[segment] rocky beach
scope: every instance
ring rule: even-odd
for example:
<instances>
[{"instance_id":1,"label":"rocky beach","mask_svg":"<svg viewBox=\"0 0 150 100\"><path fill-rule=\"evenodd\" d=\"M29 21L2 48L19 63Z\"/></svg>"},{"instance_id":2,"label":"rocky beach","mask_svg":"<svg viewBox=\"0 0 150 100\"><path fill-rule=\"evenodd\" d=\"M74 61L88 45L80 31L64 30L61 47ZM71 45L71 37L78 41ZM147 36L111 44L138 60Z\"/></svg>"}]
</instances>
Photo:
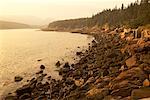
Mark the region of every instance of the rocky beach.
<instances>
[{"instance_id":1,"label":"rocky beach","mask_svg":"<svg viewBox=\"0 0 150 100\"><path fill-rule=\"evenodd\" d=\"M146 28L140 27L136 29L126 28L120 27L122 28L116 28L112 30L104 29L100 29L96 31L89 33L91 35L95 38L89 46L88 50L84 52L78 52L75 54L81 58L77 63L73 63L67 62L61 65L61 61L56 62L56 67L58 67L58 72L62 79L58 80L52 78L54 77L48 76L45 72L45 65L40 65L40 71L36 73L36 77L29 79L27 84L19 88L14 91L10 91L7 96L4 97L4 100L136 100L145 98L150 99L150 28ZM18 82L22 80L22 77L15 77L15 81Z\"/></svg>"}]
</instances>

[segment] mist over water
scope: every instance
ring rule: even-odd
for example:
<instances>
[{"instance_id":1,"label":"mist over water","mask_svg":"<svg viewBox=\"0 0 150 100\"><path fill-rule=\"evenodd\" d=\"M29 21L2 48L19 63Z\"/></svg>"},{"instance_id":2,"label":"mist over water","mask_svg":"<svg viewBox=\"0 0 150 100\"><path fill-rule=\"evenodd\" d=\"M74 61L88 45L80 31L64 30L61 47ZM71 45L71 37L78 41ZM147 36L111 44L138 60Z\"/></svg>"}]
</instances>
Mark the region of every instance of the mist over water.
<instances>
[{"instance_id":1,"label":"mist over water","mask_svg":"<svg viewBox=\"0 0 150 100\"><path fill-rule=\"evenodd\" d=\"M66 61L73 61L73 57L75 56L75 51L79 51L84 48L84 49L88 48L88 44L92 39L93 38L87 35L76 34L64 32L45 32L33 29L13 29L11 30L0 30L0 84L0 95L4 93L7 89L7 88L12 89L19 86L28 79L30 79L38 70L39 72L39 66L42 64L46 66L46 71L55 78L59 78L58 73L55 71L56 69L55 63L59 60L62 61L63 58ZM19 75L24 77L23 82L19 83L14 83L14 76ZM41 59L41 61L37 61L37 60ZM79 46L82 48L77 48Z\"/></svg>"}]
</instances>

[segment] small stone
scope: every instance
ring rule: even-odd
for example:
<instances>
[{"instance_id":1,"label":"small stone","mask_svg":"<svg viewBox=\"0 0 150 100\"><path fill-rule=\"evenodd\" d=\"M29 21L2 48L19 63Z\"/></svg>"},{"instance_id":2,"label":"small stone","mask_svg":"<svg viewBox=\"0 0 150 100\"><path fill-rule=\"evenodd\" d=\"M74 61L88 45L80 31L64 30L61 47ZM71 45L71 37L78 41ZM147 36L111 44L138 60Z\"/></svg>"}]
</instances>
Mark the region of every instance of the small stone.
<instances>
[{"instance_id":1,"label":"small stone","mask_svg":"<svg viewBox=\"0 0 150 100\"><path fill-rule=\"evenodd\" d=\"M20 96L24 94L25 93L31 93L32 89L31 89L30 85L24 85L24 86L16 90L17 95Z\"/></svg>"},{"instance_id":2,"label":"small stone","mask_svg":"<svg viewBox=\"0 0 150 100\"><path fill-rule=\"evenodd\" d=\"M75 80L75 85L78 86L82 86L84 83L84 79L78 79L80 80Z\"/></svg>"},{"instance_id":3,"label":"small stone","mask_svg":"<svg viewBox=\"0 0 150 100\"><path fill-rule=\"evenodd\" d=\"M147 79L146 78L143 82L143 86L148 87L150 86L150 81Z\"/></svg>"},{"instance_id":4,"label":"small stone","mask_svg":"<svg viewBox=\"0 0 150 100\"><path fill-rule=\"evenodd\" d=\"M50 80L51 80L51 76L48 76L47 79Z\"/></svg>"},{"instance_id":5,"label":"small stone","mask_svg":"<svg viewBox=\"0 0 150 100\"><path fill-rule=\"evenodd\" d=\"M42 59L38 59L37 61L40 62L38 61L42 61Z\"/></svg>"},{"instance_id":6,"label":"small stone","mask_svg":"<svg viewBox=\"0 0 150 100\"><path fill-rule=\"evenodd\" d=\"M43 70L40 71L35 74L42 74L43 72Z\"/></svg>"},{"instance_id":7,"label":"small stone","mask_svg":"<svg viewBox=\"0 0 150 100\"><path fill-rule=\"evenodd\" d=\"M44 70L46 68L44 67L46 66L42 65L41 64L40 69Z\"/></svg>"},{"instance_id":8,"label":"small stone","mask_svg":"<svg viewBox=\"0 0 150 100\"><path fill-rule=\"evenodd\" d=\"M16 81L14 82L18 82L22 81L23 78L20 76L15 76L14 80Z\"/></svg>"},{"instance_id":9,"label":"small stone","mask_svg":"<svg viewBox=\"0 0 150 100\"><path fill-rule=\"evenodd\" d=\"M63 67L66 68L70 68L70 66L68 62L67 61Z\"/></svg>"},{"instance_id":10,"label":"small stone","mask_svg":"<svg viewBox=\"0 0 150 100\"><path fill-rule=\"evenodd\" d=\"M81 52L76 52L76 55L79 56L83 53Z\"/></svg>"},{"instance_id":11,"label":"small stone","mask_svg":"<svg viewBox=\"0 0 150 100\"><path fill-rule=\"evenodd\" d=\"M133 56L132 57L126 60L126 65L127 65L129 69L133 66L136 65L136 58L137 57Z\"/></svg>"},{"instance_id":12,"label":"small stone","mask_svg":"<svg viewBox=\"0 0 150 100\"><path fill-rule=\"evenodd\" d=\"M124 71L125 69L124 65L120 67L122 68L119 69L119 71Z\"/></svg>"},{"instance_id":13,"label":"small stone","mask_svg":"<svg viewBox=\"0 0 150 100\"><path fill-rule=\"evenodd\" d=\"M109 71L108 70L104 70L103 75L103 76L107 76L109 73Z\"/></svg>"},{"instance_id":14,"label":"small stone","mask_svg":"<svg viewBox=\"0 0 150 100\"><path fill-rule=\"evenodd\" d=\"M60 61L57 61L57 64L56 62L55 66L60 67L61 63L60 65Z\"/></svg>"}]
</instances>

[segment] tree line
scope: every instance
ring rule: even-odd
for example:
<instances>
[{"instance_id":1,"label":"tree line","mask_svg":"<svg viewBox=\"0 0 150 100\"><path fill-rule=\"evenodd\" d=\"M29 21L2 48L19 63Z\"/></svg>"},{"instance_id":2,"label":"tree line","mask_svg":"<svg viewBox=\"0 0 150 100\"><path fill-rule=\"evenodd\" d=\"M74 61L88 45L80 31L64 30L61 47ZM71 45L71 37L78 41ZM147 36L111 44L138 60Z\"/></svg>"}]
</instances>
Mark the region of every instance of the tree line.
<instances>
[{"instance_id":1,"label":"tree line","mask_svg":"<svg viewBox=\"0 0 150 100\"><path fill-rule=\"evenodd\" d=\"M66 20L56 21L49 24L49 28L66 29L72 29L83 28L87 27L90 28L95 26L100 27L101 27L106 24L110 26L111 27L120 27L125 26L129 27L136 28L139 26L144 26L142 25L150 24L150 0L141 0L141 2L140 2L137 0L136 2L129 4L126 8L123 3L120 9L116 7L113 9L106 9L101 12L98 13L89 18L84 18L74 19Z\"/></svg>"}]
</instances>

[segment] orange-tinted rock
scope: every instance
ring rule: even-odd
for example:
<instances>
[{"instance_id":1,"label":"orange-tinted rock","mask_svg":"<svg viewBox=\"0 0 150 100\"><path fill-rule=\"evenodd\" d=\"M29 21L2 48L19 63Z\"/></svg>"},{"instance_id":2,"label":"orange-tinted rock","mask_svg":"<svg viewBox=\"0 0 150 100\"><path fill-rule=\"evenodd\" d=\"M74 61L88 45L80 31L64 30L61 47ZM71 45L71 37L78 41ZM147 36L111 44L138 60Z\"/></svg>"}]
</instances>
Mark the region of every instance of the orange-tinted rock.
<instances>
[{"instance_id":1,"label":"orange-tinted rock","mask_svg":"<svg viewBox=\"0 0 150 100\"><path fill-rule=\"evenodd\" d=\"M80 80L75 80L75 85L78 86L82 86L84 83L84 79L78 79Z\"/></svg>"},{"instance_id":2,"label":"orange-tinted rock","mask_svg":"<svg viewBox=\"0 0 150 100\"><path fill-rule=\"evenodd\" d=\"M150 96L150 88L143 88L139 89L135 89L132 91L131 98L133 100L138 100L143 98L149 98ZM146 99L148 100L150 99Z\"/></svg>"},{"instance_id":3,"label":"orange-tinted rock","mask_svg":"<svg viewBox=\"0 0 150 100\"><path fill-rule=\"evenodd\" d=\"M111 94L111 95L116 96L126 97L131 95L131 91L134 89L136 89L140 87L141 85L142 87L142 80L143 82L146 77L145 72L144 74L143 70L138 67L135 67L126 71L124 71L117 76L114 80L109 83L110 90L112 91Z\"/></svg>"},{"instance_id":4,"label":"orange-tinted rock","mask_svg":"<svg viewBox=\"0 0 150 100\"><path fill-rule=\"evenodd\" d=\"M128 67L129 68L130 68L135 65L136 65L136 58L137 57L134 56L130 57L130 58L126 60L126 64Z\"/></svg>"},{"instance_id":5,"label":"orange-tinted rock","mask_svg":"<svg viewBox=\"0 0 150 100\"><path fill-rule=\"evenodd\" d=\"M98 89L95 87L93 88L87 92L87 96L92 96L97 94L101 92L101 89Z\"/></svg>"},{"instance_id":6,"label":"orange-tinted rock","mask_svg":"<svg viewBox=\"0 0 150 100\"><path fill-rule=\"evenodd\" d=\"M134 78L138 78L140 80L144 80L146 76L145 75L145 74L142 69L138 67L134 67L134 68L128 70L121 73L119 74L121 75L117 75L119 76L115 78L114 81L118 81L118 82L122 80L129 79L130 80L134 80Z\"/></svg>"},{"instance_id":7,"label":"orange-tinted rock","mask_svg":"<svg viewBox=\"0 0 150 100\"><path fill-rule=\"evenodd\" d=\"M147 87L150 86L150 81L147 79L146 78L143 82L143 86Z\"/></svg>"},{"instance_id":8,"label":"orange-tinted rock","mask_svg":"<svg viewBox=\"0 0 150 100\"><path fill-rule=\"evenodd\" d=\"M109 95L109 89L107 88L98 89L94 87L95 88L93 88L86 93L87 97L92 99L93 100L101 100L108 95Z\"/></svg>"}]
</instances>

